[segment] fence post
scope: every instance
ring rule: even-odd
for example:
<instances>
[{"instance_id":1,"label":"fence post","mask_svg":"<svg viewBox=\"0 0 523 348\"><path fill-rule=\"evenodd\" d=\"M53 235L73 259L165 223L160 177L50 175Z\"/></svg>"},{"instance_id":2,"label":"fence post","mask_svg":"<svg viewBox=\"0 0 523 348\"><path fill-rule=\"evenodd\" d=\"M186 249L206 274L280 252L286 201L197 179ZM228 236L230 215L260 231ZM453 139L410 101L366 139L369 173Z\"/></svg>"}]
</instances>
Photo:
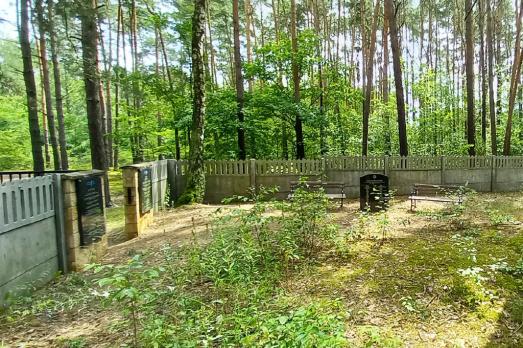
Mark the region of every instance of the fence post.
<instances>
[{"instance_id":1,"label":"fence post","mask_svg":"<svg viewBox=\"0 0 523 348\"><path fill-rule=\"evenodd\" d=\"M250 187L256 188L256 160L254 159L250 159L249 164L249 171Z\"/></svg>"},{"instance_id":2,"label":"fence post","mask_svg":"<svg viewBox=\"0 0 523 348\"><path fill-rule=\"evenodd\" d=\"M445 185L446 181L445 172L445 156L442 155L440 158L441 175L441 179L440 180L442 185Z\"/></svg>"},{"instance_id":3,"label":"fence post","mask_svg":"<svg viewBox=\"0 0 523 348\"><path fill-rule=\"evenodd\" d=\"M67 245L64 224L65 226L64 211L64 198L62 188L61 174L52 174L53 182L53 194L55 214L56 240L57 245L58 265L59 269L63 274L67 274L69 270L68 267L68 260Z\"/></svg>"},{"instance_id":4,"label":"fence post","mask_svg":"<svg viewBox=\"0 0 523 348\"><path fill-rule=\"evenodd\" d=\"M494 187L495 183L497 180L497 173L496 160L496 156L492 155L491 156L491 177L490 188L490 192L494 192Z\"/></svg>"},{"instance_id":5,"label":"fence post","mask_svg":"<svg viewBox=\"0 0 523 348\"><path fill-rule=\"evenodd\" d=\"M327 172L326 161L325 157L322 157L321 160L321 180L327 180Z\"/></svg>"},{"instance_id":6,"label":"fence post","mask_svg":"<svg viewBox=\"0 0 523 348\"><path fill-rule=\"evenodd\" d=\"M386 155L384 157L384 174L385 176L389 176L389 157L390 156Z\"/></svg>"}]
</instances>

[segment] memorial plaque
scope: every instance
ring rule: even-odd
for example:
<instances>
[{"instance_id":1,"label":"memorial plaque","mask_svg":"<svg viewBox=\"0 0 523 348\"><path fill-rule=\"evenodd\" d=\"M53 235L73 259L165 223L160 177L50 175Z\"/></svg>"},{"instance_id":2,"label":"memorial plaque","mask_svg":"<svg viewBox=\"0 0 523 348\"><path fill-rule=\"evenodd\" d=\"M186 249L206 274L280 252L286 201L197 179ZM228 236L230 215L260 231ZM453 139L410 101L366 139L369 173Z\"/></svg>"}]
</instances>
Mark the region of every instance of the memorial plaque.
<instances>
[{"instance_id":1,"label":"memorial plaque","mask_svg":"<svg viewBox=\"0 0 523 348\"><path fill-rule=\"evenodd\" d=\"M140 210L141 214L147 213L153 208L152 189L152 167L148 167L140 169L139 174L139 186L140 206Z\"/></svg>"},{"instance_id":2,"label":"memorial plaque","mask_svg":"<svg viewBox=\"0 0 523 348\"><path fill-rule=\"evenodd\" d=\"M360 177L360 209L363 211L378 212L387 208L389 197L389 179L387 176L380 174L371 174Z\"/></svg>"},{"instance_id":3,"label":"memorial plaque","mask_svg":"<svg viewBox=\"0 0 523 348\"><path fill-rule=\"evenodd\" d=\"M102 187L101 182L102 178L98 175L91 175L76 180L76 191L78 206L78 214L80 237L80 242L82 246L89 245L101 239L101 238L105 233L105 226L104 211Z\"/></svg>"}]
</instances>

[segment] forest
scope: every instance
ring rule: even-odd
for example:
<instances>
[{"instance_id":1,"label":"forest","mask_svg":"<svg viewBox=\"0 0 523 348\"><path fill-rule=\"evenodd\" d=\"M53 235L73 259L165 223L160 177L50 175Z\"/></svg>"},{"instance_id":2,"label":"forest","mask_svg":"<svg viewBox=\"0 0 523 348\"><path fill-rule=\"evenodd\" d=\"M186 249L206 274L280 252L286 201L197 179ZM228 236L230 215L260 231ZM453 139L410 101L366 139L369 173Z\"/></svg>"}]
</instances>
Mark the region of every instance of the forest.
<instances>
[{"instance_id":1,"label":"forest","mask_svg":"<svg viewBox=\"0 0 523 348\"><path fill-rule=\"evenodd\" d=\"M314 158L350 155L510 155L523 154L523 100L520 86L522 61L521 32L523 1L329 0L242 0L224 1L158 0L19 0L3 4L5 15L1 14L0 72L0 170L94 168L103 169L160 158L189 159L191 146L201 148L201 159L243 159ZM195 124L194 114L202 115Z\"/></svg>"},{"instance_id":2,"label":"forest","mask_svg":"<svg viewBox=\"0 0 523 348\"><path fill-rule=\"evenodd\" d=\"M523 126L522 47L523 0L0 0L0 346L77 347L523 347Z\"/></svg>"}]
</instances>

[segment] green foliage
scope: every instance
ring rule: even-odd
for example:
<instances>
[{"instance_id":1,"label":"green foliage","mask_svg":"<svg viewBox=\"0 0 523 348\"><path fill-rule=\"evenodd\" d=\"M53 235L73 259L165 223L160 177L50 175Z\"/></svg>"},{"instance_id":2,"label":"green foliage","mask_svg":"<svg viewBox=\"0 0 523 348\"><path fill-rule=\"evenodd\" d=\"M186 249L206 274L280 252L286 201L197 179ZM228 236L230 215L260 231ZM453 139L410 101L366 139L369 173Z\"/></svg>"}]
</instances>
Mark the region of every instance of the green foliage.
<instances>
[{"instance_id":1,"label":"green foliage","mask_svg":"<svg viewBox=\"0 0 523 348\"><path fill-rule=\"evenodd\" d=\"M319 347L346 346L341 304L334 302L318 303L293 307L278 297L278 289L274 287L284 274L302 265L301 260L313 260L322 246L331 243L334 236L333 228L325 225L328 202L323 192L309 192L304 189L297 190L296 200L288 205L267 200L276 190L262 189L248 197L235 197L236 200L253 202L251 209L236 209L220 217L215 223L211 240L201 246L194 236L191 245L179 250L166 246L162 249L158 266L147 266L147 260L152 256L136 255L125 265L89 266L102 277L96 281L98 288L95 293L105 304L118 303L132 331L133 346L141 345L162 347L179 346L224 345L270 346L284 342L291 347ZM274 208L282 209L282 214L271 214Z\"/></svg>"},{"instance_id":2,"label":"green foliage","mask_svg":"<svg viewBox=\"0 0 523 348\"><path fill-rule=\"evenodd\" d=\"M292 347L347 347L348 343L344 337L345 329L343 322L343 317L338 313L326 310L326 305L316 304L298 308L282 315L276 317L273 312L269 315L262 315L258 320L259 330L255 333L248 335L241 340L241 344L245 346L262 347L271 346L276 343L279 346Z\"/></svg>"},{"instance_id":3,"label":"green foliage","mask_svg":"<svg viewBox=\"0 0 523 348\"><path fill-rule=\"evenodd\" d=\"M388 348L398 348L402 346L402 341L398 338L395 337L389 333L385 332L376 327L370 326L361 328L361 332L366 336L366 340L364 343L364 347L371 348L371 347Z\"/></svg>"},{"instance_id":4,"label":"green foliage","mask_svg":"<svg viewBox=\"0 0 523 348\"><path fill-rule=\"evenodd\" d=\"M24 98L17 96L0 96L0 170L7 170L15 168L22 169L29 169L32 165L27 117Z\"/></svg>"},{"instance_id":5,"label":"green foliage","mask_svg":"<svg viewBox=\"0 0 523 348\"><path fill-rule=\"evenodd\" d=\"M58 346L61 348L83 348L88 347L88 344L84 338L78 337L80 338L70 338L60 339L58 342Z\"/></svg>"}]
</instances>

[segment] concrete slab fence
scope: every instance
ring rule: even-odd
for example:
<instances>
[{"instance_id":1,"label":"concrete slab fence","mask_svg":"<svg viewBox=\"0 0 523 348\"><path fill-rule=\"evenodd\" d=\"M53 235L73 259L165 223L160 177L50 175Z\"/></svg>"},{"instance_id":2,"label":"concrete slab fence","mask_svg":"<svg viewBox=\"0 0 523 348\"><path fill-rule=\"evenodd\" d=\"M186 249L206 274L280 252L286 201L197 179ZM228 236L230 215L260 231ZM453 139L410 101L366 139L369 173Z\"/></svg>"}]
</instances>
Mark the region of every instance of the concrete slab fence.
<instances>
[{"instance_id":1,"label":"concrete slab fence","mask_svg":"<svg viewBox=\"0 0 523 348\"><path fill-rule=\"evenodd\" d=\"M87 246L81 246L79 242L78 219L78 199L75 189L75 179L92 174L92 171L72 174L53 174L31 177L20 177L15 180L5 182L0 185L0 305L8 303L8 297L42 285L54 278L59 271L64 274L72 270L76 270L86 263L93 261L104 253L107 240ZM92 252L93 248L97 248L95 253ZM80 260L79 255L83 256Z\"/></svg>"},{"instance_id":2,"label":"concrete slab fence","mask_svg":"<svg viewBox=\"0 0 523 348\"><path fill-rule=\"evenodd\" d=\"M470 187L480 192L504 192L523 190L523 156L479 156L475 157L461 156L411 156L407 157L391 156L380 156L378 157L335 157L306 160L257 160L235 161L206 161L206 187L205 202L218 203L224 198L236 195L245 195L250 187L279 187L278 197L285 198L290 190L290 182L298 180L302 177L307 177L311 180L320 179L328 181L344 182L347 195L354 198L359 196L359 177L372 173L389 175L391 188L398 195L408 195L414 183L440 184L465 184L467 181ZM176 199L184 190L188 168L188 161L168 160L168 177L171 199Z\"/></svg>"}]
</instances>

